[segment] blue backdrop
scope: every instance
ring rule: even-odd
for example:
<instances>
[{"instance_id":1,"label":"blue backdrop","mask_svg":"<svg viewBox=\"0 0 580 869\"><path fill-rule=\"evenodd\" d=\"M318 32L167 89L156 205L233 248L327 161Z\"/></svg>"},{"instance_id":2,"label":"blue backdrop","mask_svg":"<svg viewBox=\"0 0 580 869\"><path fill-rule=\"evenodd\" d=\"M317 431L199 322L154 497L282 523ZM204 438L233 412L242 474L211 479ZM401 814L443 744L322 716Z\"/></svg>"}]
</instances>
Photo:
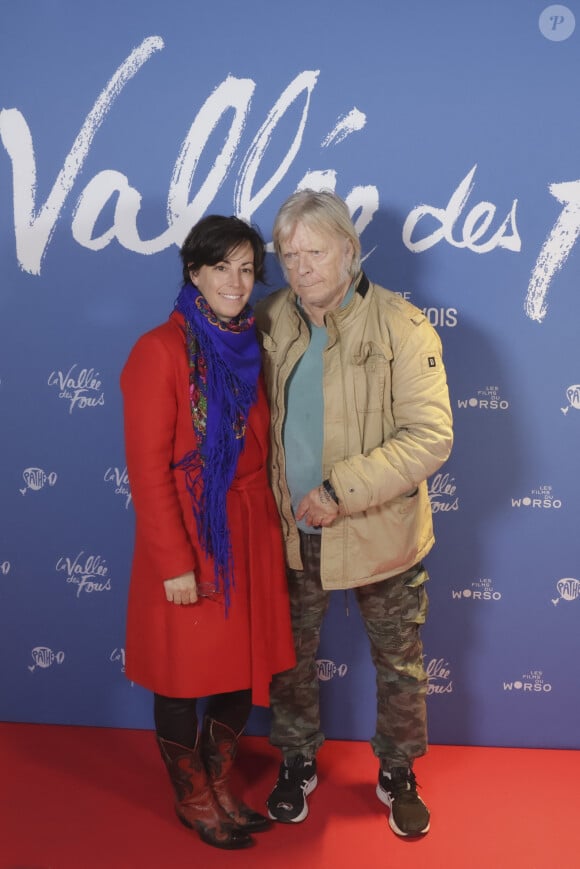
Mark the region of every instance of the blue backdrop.
<instances>
[{"instance_id":1,"label":"blue backdrop","mask_svg":"<svg viewBox=\"0 0 580 869\"><path fill-rule=\"evenodd\" d=\"M535 0L383 0L298 0L286 7L262 0L202 5L181 0L87 4L63 0L20 0L0 10L0 409L2 430L0 512L0 719L150 728L150 696L124 678L124 622L134 523L124 456L119 373L135 338L167 317L179 288L178 247L190 226L206 212L236 213L256 222L268 239L280 203L300 186L331 187L348 201L361 237L367 274L424 309L443 339L455 419L456 443L450 462L430 482L438 543L429 559L431 614L424 634L428 685L431 742L580 748L580 613L579 454L580 414L579 291L580 177L580 1L554 6ZM355 601L338 592L325 625L319 665L325 727L330 737L367 739L374 728L374 676ZM257 297L281 285L280 271L269 256L269 285L257 289ZM255 712L251 732L265 733L269 714Z\"/></svg>"}]
</instances>

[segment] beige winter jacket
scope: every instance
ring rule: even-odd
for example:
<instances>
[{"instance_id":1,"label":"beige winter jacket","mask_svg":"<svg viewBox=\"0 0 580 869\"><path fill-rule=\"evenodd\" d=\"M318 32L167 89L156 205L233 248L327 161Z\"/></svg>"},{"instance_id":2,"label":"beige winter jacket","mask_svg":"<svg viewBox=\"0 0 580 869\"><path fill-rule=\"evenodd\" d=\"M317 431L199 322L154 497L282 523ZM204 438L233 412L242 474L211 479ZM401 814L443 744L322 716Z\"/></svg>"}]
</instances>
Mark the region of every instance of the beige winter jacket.
<instances>
[{"instance_id":1,"label":"beige winter jacket","mask_svg":"<svg viewBox=\"0 0 580 869\"><path fill-rule=\"evenodd\" d=\"M344 589L373 583L404 571L422 559L435 543L426 481L448 458L452 444L452 417L439 337L422 312L399 296L372 283L361 272L353 298L346 306L325 315L328 338L323 361L324 422L322 478L329 478L338 497L342 513L322 534L321 579L325 589ZM262 334L264 370L271 407L271 482L281 517L288 564L292 569L302 569L299 538L285 476L283 430L286 408L286 385L291 372L309 344L309 330L291 289L279 290L259 303L256 310L257 325Z\"/></svg>"}]
</instances>

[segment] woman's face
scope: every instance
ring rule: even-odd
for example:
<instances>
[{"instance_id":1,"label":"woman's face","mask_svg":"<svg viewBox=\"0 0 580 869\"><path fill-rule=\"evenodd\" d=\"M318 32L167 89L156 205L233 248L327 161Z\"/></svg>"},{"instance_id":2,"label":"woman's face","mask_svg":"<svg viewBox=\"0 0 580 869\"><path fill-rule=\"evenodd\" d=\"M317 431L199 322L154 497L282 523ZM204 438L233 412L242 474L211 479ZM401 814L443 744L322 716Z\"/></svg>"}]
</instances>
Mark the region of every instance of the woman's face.
<instances>
[{"instance_id":1,"label":"woman's face","mask_svg":"<svg viewBox=\"0 0 580 869\"><path fill-rule=\"evenodd\" d=\"M213 265L204 265L196 271L190 268L190 277L218 318L223 321L228 321L240 313L249 300L254 284L254 255L252 245L248 242L244 242L226 255L225 259Z\"/></svg>"}]
</instances>

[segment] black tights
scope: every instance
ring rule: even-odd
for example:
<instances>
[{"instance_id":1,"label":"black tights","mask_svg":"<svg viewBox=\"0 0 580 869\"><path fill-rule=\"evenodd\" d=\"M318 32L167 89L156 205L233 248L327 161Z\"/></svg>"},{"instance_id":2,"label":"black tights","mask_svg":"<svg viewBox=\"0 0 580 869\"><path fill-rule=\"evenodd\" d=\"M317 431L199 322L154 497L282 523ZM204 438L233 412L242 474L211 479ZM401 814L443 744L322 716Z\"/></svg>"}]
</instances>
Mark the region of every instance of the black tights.
<instances>
[{"instance_id":1,"label":"black tights","mask_svg":"<svg viewBox=\"0 0 580 869\"><path fill-rule=\"evenodd\" d=\"M195 745L198 727L197 710L197 698L174 698L154 693L154 716L156 733L159 737L192 749ZM247 689L238 691L213 695L208 699L205 714L217 721L224 724L237 734L243 730L251 710L251 691Z\"/></svg>"}]
</instances>

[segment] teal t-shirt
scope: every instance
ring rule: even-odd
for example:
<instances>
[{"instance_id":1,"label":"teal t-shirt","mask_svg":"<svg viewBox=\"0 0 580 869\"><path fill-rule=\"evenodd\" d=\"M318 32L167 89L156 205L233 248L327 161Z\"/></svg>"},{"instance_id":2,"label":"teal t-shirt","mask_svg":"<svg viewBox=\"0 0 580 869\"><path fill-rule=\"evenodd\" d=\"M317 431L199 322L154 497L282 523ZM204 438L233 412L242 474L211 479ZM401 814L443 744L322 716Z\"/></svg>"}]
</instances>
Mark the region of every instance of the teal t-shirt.
<instances>
[{"instance_id":1,"label":"teal t-shirt","mask_svg":"<svg viewBox=\"0 0 580 869\"><path fill-rule=\"evenodd\" d=\"M308 347L296 366L287 383L287 402L283 437L286 462L286 476L291 496L292 509L294 513L305 494L322 483L322 462L324 419L323 370L323 352L327 343L327 331L325 326L318 327L306 319L310 329L310 341ZM321 533L321 529L309 526L302 521L297 521L298 527L306 533ZM340 307L346 306L352 297L354 289L351 285Z\"/></svg>"},{"instance_id":2,"label":"teal t-shirt","mask_svg":"<svg viewBox=\"0 0 580 869\"><path fill-rule=\"evenodd\" d=\"M284 430L284 444L286 463L286 474L294 513L303 496L321 482L324 404L323 389L323 360L322 355L327 342L327 328L309 324L311 333L309 346L295 368L288 382L287 389L287 406ZM315 529L307 525L302 521L297 521L298 528L309 533L320 533L320 529Z\"/></svg>"}]
</instances>

